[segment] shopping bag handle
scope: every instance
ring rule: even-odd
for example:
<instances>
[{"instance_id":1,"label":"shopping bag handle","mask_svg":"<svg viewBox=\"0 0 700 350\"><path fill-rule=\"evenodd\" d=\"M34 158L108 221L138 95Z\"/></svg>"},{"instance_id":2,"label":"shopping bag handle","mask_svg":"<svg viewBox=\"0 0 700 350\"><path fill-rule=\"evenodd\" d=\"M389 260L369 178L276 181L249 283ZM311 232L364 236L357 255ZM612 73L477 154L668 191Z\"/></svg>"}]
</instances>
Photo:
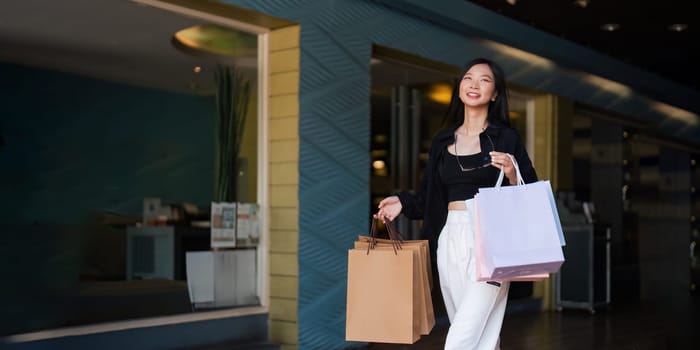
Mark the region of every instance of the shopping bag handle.
<instances>
[{"instance_id":1,"label":"shopping bag handle","mask_svg":"<svg viewBox=\"0 0 700 350\"><path fill-rule=\"evenodd\" d=\"M395 254L397 254L397 250L402 249L401 245L403 241L402 237L398 231L394 226L391 221L387 221L389 222L385 222L390 240ZM367 248L367 254L369 254L371 248L373 250L376 245L377 234L376 221L380 219L373 219L371 222L371 226L370 230L369 241Z\"/></svg>"},{"instance_id":2,"label":"shopping bag handle","mask_svg":"<svg viewBox=\"0 0 700 350\"><path fill-rule=\"evenodd\" d=\"M388 221L390 222L385 223L388 232L389 238L398 242L399 246L403 243L403 237L393 223L393 221Z\"/></svg>"},{"instance_id":3,"label":"shopping bag handle","mask_svg":"<svg viewBox=\"0 0 700 350\"><path fill-rule=\"evenodd\" d=\"M513 164L516 171L517 181L517 186L521 186L525 184L520 171L518 164L513 155L505 153L509 157ZM495 188L499 190L501 186L505 176L503 167L501 167L498 179L497 180Z\"/></svg>"}]
</instances>

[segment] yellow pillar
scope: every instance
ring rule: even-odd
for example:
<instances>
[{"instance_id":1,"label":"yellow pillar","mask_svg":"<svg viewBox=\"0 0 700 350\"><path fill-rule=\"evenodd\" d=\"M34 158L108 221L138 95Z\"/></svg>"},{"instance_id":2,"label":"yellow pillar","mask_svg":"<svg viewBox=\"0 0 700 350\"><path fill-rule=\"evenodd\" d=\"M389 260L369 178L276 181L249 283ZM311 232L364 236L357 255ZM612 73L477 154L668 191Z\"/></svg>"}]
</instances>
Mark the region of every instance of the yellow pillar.
<instances>
[{"instance_id":1,"label":"yellow pillar","mask_svg":"<svg viewBox=\"0 0 700 350\"><path fill-rule=\"evenodd\" d=\"M300 47L299 49L300 25L294 25L270 31L269 39L269 163L270 185L269 189L270 219L270 340L280 343L283 350L296 350L298 346L298 276L299 206L298 194L299 182L299 97Z\"/></svg>"},{"instance_id":2,"label":"yellow pillar","mask_svg":"<svg viewBox=\"0 0 700 350\"><path fill-rule=\"evenodd\" d=\"M572 132L573 128L572 123L574 110L572 102L557 96L546 94L535 97L534 145L533 160L534 165L540 179L550 179L553 191L560 189L573 189L572 159ZM554 280L551 278L541 282L535 282L533 286L533 297L541 298L543 310L550 310L554 308Z\"/></svg>"}]
</instances>

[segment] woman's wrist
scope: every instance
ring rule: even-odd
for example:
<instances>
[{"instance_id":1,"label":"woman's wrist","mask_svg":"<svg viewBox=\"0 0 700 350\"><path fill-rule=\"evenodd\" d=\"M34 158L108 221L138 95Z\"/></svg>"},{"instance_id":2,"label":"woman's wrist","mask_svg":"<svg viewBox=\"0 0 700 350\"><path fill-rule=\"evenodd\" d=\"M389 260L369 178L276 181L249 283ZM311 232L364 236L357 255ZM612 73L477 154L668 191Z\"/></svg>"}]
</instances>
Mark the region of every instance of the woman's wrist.
<instances>
[{"instance_id":1,"label":"woman's wrist","mask_svg":"<svg viewBox=\"0 0 700 350\"><path fill-rule=\"evenodd\" d=\"M510 184L511 185L516 185L517 183L516 175L514 171L513 170L513 174L506 174L506 178L507 177Z\"/></svg>"}]
</instances>

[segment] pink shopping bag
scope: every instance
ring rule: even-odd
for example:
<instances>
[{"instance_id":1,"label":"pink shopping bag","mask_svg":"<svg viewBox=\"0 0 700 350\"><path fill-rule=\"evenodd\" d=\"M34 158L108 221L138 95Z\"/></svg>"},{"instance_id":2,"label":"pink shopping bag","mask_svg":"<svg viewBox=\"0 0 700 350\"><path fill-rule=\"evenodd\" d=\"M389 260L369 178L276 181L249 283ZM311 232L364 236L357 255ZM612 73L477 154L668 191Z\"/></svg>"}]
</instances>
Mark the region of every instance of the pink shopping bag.
<instances>
[{"instance_id":1,"label":"pink shopping bag","mask_svg":"<svg viewBox=\"0 0 700 350\"><path fill-rule=\"evenodd\" d=\"M496 279L489 276L486 271L484 252L482 245L480 231L478 228L478 218L475 214L476 212L475 203L474 199L466 201L468 211L470 215L473 229L474 237L475 274L476 281L540 281L549 277L548 273L530 275L526 275L508 278Z\"/></svg>"},{"instance_id":2,"label":"pink shopping bag","mask_svg":"<svg viewBox=\"0 0 700 350\"><path fill-rule=\"evenodd\" d=\"M563 252L561 248L562 241L560 237L561 226L556 209L551 201L553 197L549 181L539 181L525 185L515 160L511 158L515 166L519 185L501 187L504 175L502 170L495 188L481 188L474 199L475 233L475 253L478 260L477 269L477 280L529 280L542 278L558 271L564 260Z\"/></svg>"},{"instance_id":3,"label":"pink shopping bag","mask_svg":"<svg viewBox=\"0 0 700 350\"><path fill-rule=\"evenodd\" d=\"M528 271L521 271L522 275L508 277L496 278L492 277L487 271L485 252L483 248L480 229L475 229L474 236L475 234L474 245L476 281L540 281L549 277L549 273L531 274L526 274ZM476 221L474 226L478 228L478 216L474 215ZM473 206L473 210L476 211L475 206Z\"/></svg>"}]
</instances>

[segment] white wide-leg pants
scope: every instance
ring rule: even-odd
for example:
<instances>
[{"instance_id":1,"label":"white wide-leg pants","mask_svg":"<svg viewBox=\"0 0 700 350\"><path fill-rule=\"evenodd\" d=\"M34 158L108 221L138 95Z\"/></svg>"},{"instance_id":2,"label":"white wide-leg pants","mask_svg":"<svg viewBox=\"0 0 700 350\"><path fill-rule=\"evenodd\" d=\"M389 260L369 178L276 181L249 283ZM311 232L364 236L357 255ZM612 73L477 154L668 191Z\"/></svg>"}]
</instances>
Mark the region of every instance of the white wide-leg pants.
<instances>
[{"instance_id":1,"label":"white wide-leg pants","mask_svg":"<svg viewBox=\"0 0 700 350\"><path fill-rule=\"evenodd\" d=\"M499 349L500 332L506 308L509 282L496 283L492 282L476 282L475 273L475 263L473 253L473 235L470 216L467 210L450 210L448 214L447 221L438 239L437 256L437 262L441 289L450 323L444 349L453 349L466 350L473 349L484 350Z\"/></svg>"}]
</instances>

